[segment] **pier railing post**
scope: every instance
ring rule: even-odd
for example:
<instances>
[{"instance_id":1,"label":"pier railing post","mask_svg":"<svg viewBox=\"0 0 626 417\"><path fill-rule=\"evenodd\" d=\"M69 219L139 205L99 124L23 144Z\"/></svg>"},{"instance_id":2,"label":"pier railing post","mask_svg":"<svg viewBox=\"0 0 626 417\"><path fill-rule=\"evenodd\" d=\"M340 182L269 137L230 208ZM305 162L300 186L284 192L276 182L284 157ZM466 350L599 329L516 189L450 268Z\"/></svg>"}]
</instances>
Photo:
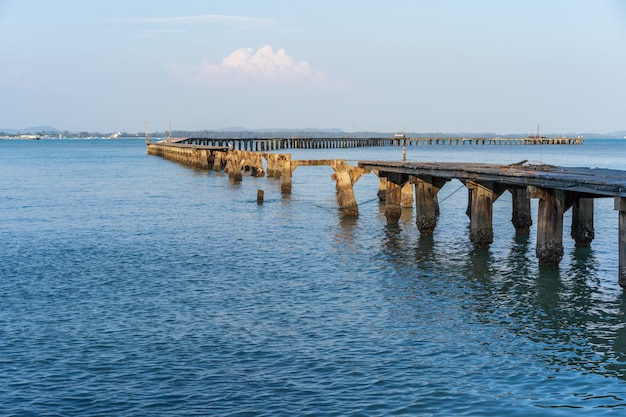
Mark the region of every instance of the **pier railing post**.
<instances>
[{"instance_id":1,"label":"pier railing post","mask_svg":"<svg viewBox=\"0 0 626 417\"><path fill-rule=\"evenodd\" d=\"M448 180L432 177L413 177L412 181L415 185L416 221L417 228L424 237L432 235L437 223L437 216L439 212L437 195L439 191Z\"/></svg>"},{"instance_id":2,"label":"pier railing post","mask_svg":"<svg viewBox=\"0 0 626 417\"><path fill-rule=\"evenodd\" d=\"M614 202L614 207L617 212L618 210L618 241L619 261L618 284L626 291L626 197L615 197Z\"/></svg>"}]
</instances>

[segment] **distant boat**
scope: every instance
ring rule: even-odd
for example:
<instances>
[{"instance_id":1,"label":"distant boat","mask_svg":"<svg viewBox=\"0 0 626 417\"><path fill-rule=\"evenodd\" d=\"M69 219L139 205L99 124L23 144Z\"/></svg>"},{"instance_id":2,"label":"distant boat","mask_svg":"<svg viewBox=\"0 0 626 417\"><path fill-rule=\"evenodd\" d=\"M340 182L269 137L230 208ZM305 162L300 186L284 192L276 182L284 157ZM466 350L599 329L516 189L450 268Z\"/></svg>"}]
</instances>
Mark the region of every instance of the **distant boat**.
<instances>
[{"instance_id":1,"label":"distant boat","mask_svg":"<svg viewBox=\"0 0 626 417\"><path fill-rule=\"evenodd\" d=\"M23 134L16 137L18 139L35 140L39 140L41 136L29 134Z\"/></svg>"}]
</instances>

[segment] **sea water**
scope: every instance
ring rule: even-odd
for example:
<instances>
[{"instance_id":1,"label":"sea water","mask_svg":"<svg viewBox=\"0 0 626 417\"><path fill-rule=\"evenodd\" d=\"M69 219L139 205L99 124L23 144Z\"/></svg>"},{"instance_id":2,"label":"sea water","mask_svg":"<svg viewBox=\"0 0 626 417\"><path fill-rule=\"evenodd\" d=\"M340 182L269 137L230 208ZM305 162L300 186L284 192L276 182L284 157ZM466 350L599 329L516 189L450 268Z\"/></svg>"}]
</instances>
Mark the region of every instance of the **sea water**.
<instances>
[{"instance_id":1,"label":"sea water","mask_svg":"<svg viewBox=\"0 0 626 417\"><path fill-rule=\"evenodd\" d=\"M469 240L466 190L458 180L449 182L438 192L441 212L433 238L419 236L412 210L405 209L398 225L388 226L376 196L378 181L374 174L365 175L354 186L361 216L345 219L338 210L330 167L299 167L294 171L292 195L281 195L279 179L245 177L238 185L222 173L196 170L147 154L143 140L72 140L0 141L0 415L15 416L179 416L361 416L394 415L427 416L521 416L620 415L626 412L626 302L617 282L617 217L611 197L595 201L595 238L590 248L575 248L569 234L570 213L565 213L564 256L558 268L540 269L535 255L536 226L527 237L516 236L511 221L511 197L506 192L494 204L494 241L489 249L475 250ZM526 160L548 164L624 169L625 140L588 140L582 145L422 145L407 148L407 160L508 163ZM402 160L401 147L291 151L294 159ZM255 203L258 189L266 191L264 205ZM531 203L536 225L536 202Z\"/></svg>"}]
</instances>

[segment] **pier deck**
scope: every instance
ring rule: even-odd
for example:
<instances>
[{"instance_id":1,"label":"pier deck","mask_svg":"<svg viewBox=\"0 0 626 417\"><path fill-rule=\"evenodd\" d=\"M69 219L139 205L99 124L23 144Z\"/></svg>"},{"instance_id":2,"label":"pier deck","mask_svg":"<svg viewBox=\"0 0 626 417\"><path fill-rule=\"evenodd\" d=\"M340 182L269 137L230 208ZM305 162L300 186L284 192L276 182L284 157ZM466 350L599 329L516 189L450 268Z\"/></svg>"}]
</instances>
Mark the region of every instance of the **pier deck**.
<instances>
[{"instance_id":1,"label":"pier deck","mask_svg":"<svg viewBox=\"0 0 626 417\"><path fill-rule=\"evenodd\" d=\"M529 164L525 162L506 165L477 163L413 162L360 161L359 166L368 170L376 170L387 173L393 173L420 176L430 176L449 180L453 179L477 181L485 181L520 187L531 186L555 189L586 194L591 198L602 197L626 197L626 171L599 168L577 167L564 167L541 164Z\"/></svg>"}]
</instances>

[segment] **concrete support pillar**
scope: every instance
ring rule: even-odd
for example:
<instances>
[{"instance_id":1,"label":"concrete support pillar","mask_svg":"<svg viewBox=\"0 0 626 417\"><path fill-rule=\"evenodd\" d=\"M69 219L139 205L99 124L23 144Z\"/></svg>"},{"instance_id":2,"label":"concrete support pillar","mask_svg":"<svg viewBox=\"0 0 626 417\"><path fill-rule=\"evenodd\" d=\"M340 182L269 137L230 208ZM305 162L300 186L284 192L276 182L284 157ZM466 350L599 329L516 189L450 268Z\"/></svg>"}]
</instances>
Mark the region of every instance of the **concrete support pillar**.
<instances>
[{"instance_id":1,"label":"concrete support pillar","mask_svg":"<svg viewBox=\"0 0 626 417\"><path fill-rule=\"evenodd\" d=\"M269 153L264 155L266 159L267 163L267 177L274 178L280 178L280 170L278 162L278 154Z\"/></svg>"},{"instance_id":2,"label":"concrete support pillar","mask_svg":"<svg viewBox=\"0 0 626 417\"><path fill-rule=\"evenodd\" d=\"M427 236L432 235L437 223L437 217L439 213L439 208L437 194L446 181L440 178L428 177L416 177L411 180L415 185L416 220L416 224L418 229L422 235Z\"/></svg>"},{"instance_id":3,"label":"concrete support pillar","mask_svg":"<svg viewBox=\"0 0 626 417\"><path fill-rule=\"evenodd\" d=\"M217 172L221 171L222 167L222 162L223 152L219 151L215 151L217 152L214 152L214 157L213 170Z\"/></svg>"},{"instance_id":4,"label":"concrete support pillar","mask_svg":"<svg viewBox=\"0 0 626 417\"><path fill-rule=\"evenodd\" d=\"M214 169L215 159L215 151L208 151L207 154L207 169Z\"/></svg>"},{"instance_id":5,"label":"concrete support pillar","mask_svg":"<svg viewBox=\"0 0 626 417\"><path fill-rule=\"evenodd\" d=\"M247 152L247 158L251 174L251 176L258 177L262 177L266 174L263 169L263 162L262 154L258 152L254 152L250 151L251 152Z\"/></svg>"},{"instance_id":6,"label":"concrete support pillar","mask_svg":"<svg viewBox=\"0 0 626 417\"><path fill-rule=\"evenodd\" d=\"M358 216L358 205L355 198L353 190L353 186L365 172L364 169L348 165L344 160L335 160L331 162L331 166L335 172L332 176L332 179L336 181L337 200L342 213L347 216Z\"/></svg>"},{"instance_id":7,"label":"concrete support pillar","mask_svg":"<svg viewBox=\"0 0 626 417\"><path fill-rule=\"evenodd\" d=\"M528 235L530 232L530 227L532 224L532 220L530 199L526 188L514 188L509 190L512 195L512 217L511 221L515 228L517 235Z\"/></svg>"},{"instance_id":8,"label":"concrete support pillar","mask_svg":"<svg viewBox=\"0 0 626 417\"><path fill-rule=\"evenodd\" d=\"M402 210L401 204L402 198L402 187L408 179L408 176L400 174L391 173L387 173L387 185L386 196L385 215L388 225L397 224L401 216Z\"/></svg>"},{"instance_id":9,"label":"concrete support pillar","mask_svg":"<svg viewBox=\"0 0 626 417\"><path fill-rule=\"evenodd\" d=\"M594 198L575 198L573 202L572 211L571 237L575 240L575 247L589 247L595 236L594 227Z\"/></svg>"},{"instance_id":10,"label":"concrete support pillar","mask_svg":"<svg viewBox=\"0 0 626 417\"><path fill-rule=\"evenodd\" d=\"M233 151L228 154L227 160L227 166L226 168L229 178L236 182L242 182L242 160L241 151Z\"/></svg>"},{"instance_id":11,"label":"concrete support pillar","mask_svg":"<svg viewBox=\"0 0 626 417\"><path fill-rule=\"evenodd\" d=\"M528 187L532 198L539 198L538 210L537 237L536 256L539 260L539 266L552 267L558 266L564 252L562 241L563 237L563 215L566 209L565 191L559 190L535 187Z\"/></svg>"},{"instance_id":12,"label":"concrete support pillar","mask_svg":"<svg viewBox=\"0 0 626 417\"><path fill-rule=\"evenodd\" d=\"M476 248L488 248L493 241L492 210L492 205L502 193L504 189L501 185L490 182L483 182L467 181L465 184L471 195L470 232L470 239Z\"/></svg>"},{"instance_id":13,"label":"concrete support pillar","mask_svg":"<svg viewBox=\"0 0 626 417\"><path fill-rule=\"evenodd\" d=\"M621 287L626 290L626 197L615 197L614 206L618 213L618 249L619 255L618 282Z\"/></svg>"},{"instance_id":14,"label":"concrete support pillar","mask_svg":"<svg viewBox=\"0 0 626 417\"><path fill-rule=\"evenodd\" d=\"M280 170L281 176L281 194L290 194L292 187L292 170L291 154L279 154L278 161L281 168Z\"/></svg>"},{"instance_id":15,"label":"concrete support pillar","mask_svg":"<svg viewBox=\"0 0 626 417\"><path fill-rule=\"evenodd\" d=\"M199 151L197 165L198 168L203 169L208 169L208 162L210 151L203 149Z\"/></svg>"},{"instance_id":16,"label":"concrete support pillar","mask_svg":"<svg viewBox=\"0 0 626 417\"><path fill-rule=\"evenodd\" d=\"M411 208L413 205L413 185L411 181L407 181L402 187L401 196L401 204L403 208Z\"/></svg>"}]
</instances>

